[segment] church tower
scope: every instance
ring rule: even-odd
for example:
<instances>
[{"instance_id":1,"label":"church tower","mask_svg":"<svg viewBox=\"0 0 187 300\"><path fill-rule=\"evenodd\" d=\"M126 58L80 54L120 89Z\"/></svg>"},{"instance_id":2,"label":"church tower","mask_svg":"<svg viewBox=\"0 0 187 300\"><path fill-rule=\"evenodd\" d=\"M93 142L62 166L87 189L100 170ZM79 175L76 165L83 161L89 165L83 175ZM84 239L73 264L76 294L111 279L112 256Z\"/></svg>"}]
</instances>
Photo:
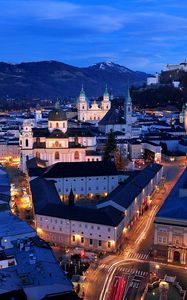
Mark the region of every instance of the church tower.
<instances>
[{"instance_id":1,"label":"church tower","mask_svg":"<svg viewBox=\"0 0 187 300\"><path fill-rule=\"evenodd\" d=\"M127 125L131 125L132 123L132 100L130 94L129 87L127 90L127 94L125 98L124 109L124 117Z\"/></svg>"},{"instance_id":2,"label":"church tower","mask_svg":"<svg viewBox=\"0 0 187 300\"><path fill-rule=\"evenodd\" d=\"M21 168L24 172L26 169L26 164L27 160L32 158L33 156L33 133L32 129L34 126L33 122L30 120L25 120L23 124L23 129L21 133L20 134L19 141L21 149L21 156L20 154L21 159L20 164L21 164Z\"/></svg>"},{"instance_id":3,"label":"church tower","mask_svg":"<svg viewBox=\"0 0 187 300\"><path fill-rule=\"evenodd\" d=\"M106 111L110 110L111 106L110 96L106 85L105 91L103 97L102 103L101 104L102 110L105 110Z\"/></svg>"},{"instance_id":4,"label":"church tower","mask_svg":"<svg viewBox=\"0 0 187 300\"><path fill-rule=\"evenodd\" d=\"M35 112L35 125L37 125L38 121L40 121L42 118L42 113L41 108L39 104L37 104Z\"/></svg>"},{"instance_id":5,"label":"church tower","mask_svg":"<svg viewBox=\"0 0 187 300\"><path fill-rule=\"evenodd\" d=\"M86 119L86 114L88 110L88 105L84 89L83 90L83 86L82 86L79 97L77 102L78 118L79 121L83 121L83 123Z\"/></svg>"}]
</instances>

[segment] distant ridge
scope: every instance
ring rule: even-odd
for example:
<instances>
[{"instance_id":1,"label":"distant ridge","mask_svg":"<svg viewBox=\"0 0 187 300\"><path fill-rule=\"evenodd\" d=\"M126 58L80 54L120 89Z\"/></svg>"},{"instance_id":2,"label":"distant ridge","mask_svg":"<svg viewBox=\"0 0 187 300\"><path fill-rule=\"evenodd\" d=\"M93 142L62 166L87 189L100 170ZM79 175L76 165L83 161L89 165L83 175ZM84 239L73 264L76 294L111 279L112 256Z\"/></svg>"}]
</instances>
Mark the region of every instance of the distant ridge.
<instances>
[{"instance_id":1,"label":"distant ridge","mask_svg":"<svg viewBox=\"0 0 187 300\"><path fill-rule=\"evenodd\" d=\"M56 61L41 61L39 62L32 62L16 64L12 64L0 62L0 99L9 98L31 99L36 98L51 98L59 96L63 98L74 98L78 96L82 83L87 95L90 97L97 97L103 94L106 83L114 95L124 95L128 81L130 85L139 86L146 82L147 74L143 72L133 71L125 67L109 61L97 63L87 67L77 67Z\"/></svg>"}]
</instances>

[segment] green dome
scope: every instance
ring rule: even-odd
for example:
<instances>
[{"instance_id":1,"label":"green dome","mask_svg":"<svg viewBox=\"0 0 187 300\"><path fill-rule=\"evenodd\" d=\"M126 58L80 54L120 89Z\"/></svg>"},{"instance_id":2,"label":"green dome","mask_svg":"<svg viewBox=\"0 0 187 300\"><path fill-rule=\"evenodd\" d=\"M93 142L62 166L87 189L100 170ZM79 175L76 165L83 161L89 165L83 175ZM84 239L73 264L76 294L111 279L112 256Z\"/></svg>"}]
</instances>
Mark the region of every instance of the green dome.
<instances>
[{"instance_id":1,"label":"green dome","mask_svg":"<svg viewBox=\"0 0 187 300\"><path fill-rule=\"evenodd\" d=\"M60 109L56 109L52 110L49 114L48 119L50 121L66 121L67 119L66 112Z\"/></svg>"}]
</instances>

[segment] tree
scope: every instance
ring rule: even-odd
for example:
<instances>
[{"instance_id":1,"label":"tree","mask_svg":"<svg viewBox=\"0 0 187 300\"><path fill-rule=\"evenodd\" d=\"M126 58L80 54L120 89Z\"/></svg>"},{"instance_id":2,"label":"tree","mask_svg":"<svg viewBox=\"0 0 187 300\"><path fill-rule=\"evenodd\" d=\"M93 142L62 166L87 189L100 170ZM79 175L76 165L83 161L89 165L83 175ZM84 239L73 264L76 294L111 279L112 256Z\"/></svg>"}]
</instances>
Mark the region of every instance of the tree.
<instances>
[{"instance_id":1,"label":"tree","mask_svg":"<svg viewBox=\"0 0 187 300\"><path fill-rule=\"evenodd\" d=\"M120 147L116 147L116 149L114 155L114 159L117 170L122 171L125 169L125 165L126 161L124 149L123 145L120 145Z\"/></svg>"},{"instance_id":2,"label":"tree","mask_svg":"<svg viewBox=\"0 0 187 300\"><path fill-rule=\"evenodd\" d=\"M116 149L116 141L114 133L111 131L112 132L108 133L107 141L106 143L103 159L106 160L110 160L112 155L114 155L114 153Z\"/></svg>"}]
</instances>

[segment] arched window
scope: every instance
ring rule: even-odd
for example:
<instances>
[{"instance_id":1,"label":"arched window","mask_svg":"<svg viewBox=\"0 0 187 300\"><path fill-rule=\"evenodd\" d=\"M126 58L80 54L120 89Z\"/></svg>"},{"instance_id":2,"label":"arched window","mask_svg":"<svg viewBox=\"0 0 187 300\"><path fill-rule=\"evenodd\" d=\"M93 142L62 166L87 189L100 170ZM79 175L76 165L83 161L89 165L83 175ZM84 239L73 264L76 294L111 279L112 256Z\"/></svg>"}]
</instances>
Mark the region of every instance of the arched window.
<instances>
[{"instance_id":1,"label":"arched window","mask_svg":"<svg viewBox=\"0 0 187 300\"><path fill-rule=\"evenodd\" d=\"M55 153L55 159L58 160L60 159L60 156L58 151L56 152Z\"/></svg>"},{"instance_id":2,"label":"arched window","mask_svg":"<svg viewBox=\"0 0 187 300\"><path fill-rule=\"evenodd\" d=\"M25 146L28 147L28 139L26 139L25 142Z\"/></svg>"},{"instance_id":3,"label":"arched window","mask_svg":"<svg viewBox=\"0 0 187 300\"><path fill-rule=\"evenodd\" d=\"M57 122L56 124L56 128L59 128L59 123Z\"/></svg>"},{"instance_id":4,"label":"arched window","mask_svg":"<svg viewBox=\"0 0 187 300\"><path fill-rule=\"evenodd\" d=\"M51 121L49 125L50 127L51 128L52 128L52 124Z\"/></svg>"},{"instance_id":5,"label":"arched window","mask_svg":"<svg viewBox=\"0 0 187 300\"><path fill-rule=\"evenodd\" d=\"M59 146L59 142L57 141L55 141L55 147L58 148Z\"/></svg>"},{"instance_id":6,"label":"arched window","mask_svg":"<svg viewBox=\"0 0 187 300\"><path fill-rule=\"evenodd\" d=\"M65 126L65 122L63 122L63 128L67 127Z\"/></svg>"},{"instance_id":7,"label":"arched window","mask_svg":"<svg viewBox=\"0 0 187 300\"><path fill-rule=\"evenodd\" d=\"M84 109L84 106L81 108Z\"/></svg>"},{"instance_id":8,"label":"arched window","mask_svg":"<svg viewBox=\"0 0 187 300\"><path fill-rule=\"evenodd\" d=\"M74 159L78 160L79 158L79 152L77 150L74 155Z\"/></svg>"}]
</instances>

